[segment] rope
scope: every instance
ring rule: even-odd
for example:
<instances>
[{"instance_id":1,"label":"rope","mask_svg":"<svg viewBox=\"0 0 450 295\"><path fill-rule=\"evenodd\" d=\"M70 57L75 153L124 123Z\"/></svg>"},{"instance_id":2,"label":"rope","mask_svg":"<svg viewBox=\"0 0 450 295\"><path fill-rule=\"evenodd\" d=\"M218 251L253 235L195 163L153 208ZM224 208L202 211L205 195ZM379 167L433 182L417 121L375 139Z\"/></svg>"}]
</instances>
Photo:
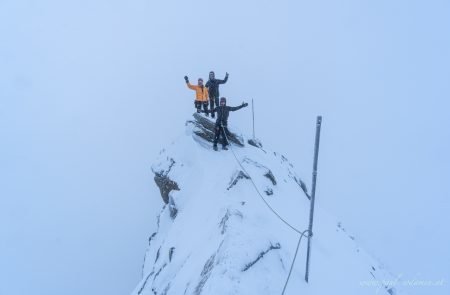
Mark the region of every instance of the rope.
<instances>
[{"instance_id":1,"label":"rope","mask_svg":"<svg viewBox=\"0 0 450 295\"><path fill-rule=\"evenodd\" d=\"M234 157L239 165L249 178L259 196L269 209L285 224L300 235L297 245L294 257L291 265L290 270L283 289L282 294L283 295L285 294L286 289L289 282L290 278L295 262L302 239L305 235L306 232L308 232L308 238L312 236L312 234L309 230L305 230L302 232L293 226L289 223L276 212L265 199L260 192L252 178L245 168L239 160L231 144L229 144L231 150ZM223 125L221 125L222 131L228 143L229 143L228 137L226 133L225 129Z\"/></svg>"},{"instance_id":2,"label":"rope","mask_svg":"<svg viewBox=\"0 0 450 295\"><path fill-rule=\"evenodd\" d=\"M298 252L301 242L302 238L304 237L306 232L308 232L308 237L310 237L312 236L309 230L306 230L302 232L299 238L299 239L295 253L290 269L289 273L284 286L282 293L282 295L284 295L292 272Z\"/></svg>"}]
</instances>

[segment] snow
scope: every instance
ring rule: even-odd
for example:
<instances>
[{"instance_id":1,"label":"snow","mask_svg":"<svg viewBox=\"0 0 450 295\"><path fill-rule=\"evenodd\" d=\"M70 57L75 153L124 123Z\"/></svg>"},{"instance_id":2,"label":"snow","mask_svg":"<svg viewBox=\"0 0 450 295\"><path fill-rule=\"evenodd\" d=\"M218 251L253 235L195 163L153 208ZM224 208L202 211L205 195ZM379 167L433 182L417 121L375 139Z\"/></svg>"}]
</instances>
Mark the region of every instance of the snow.
<instances>
[{"instance_id":1,"label":"snow","mask_svg":"<svg viewBox=\"0 0 450 295\"><path fill-rule=\"evenodd\" d=\"M155 172L165 172L169 178L177 183L180 190L169 192L169 205L164 204L157 218L157 231L152 236L145 258L141 282L136 287L132 295L180 294L281 294L295 251L299 234L282 222L265 204L251 182L253 180L258 190L271 207L290 224L300 231L307 229L310 199L295 179L299 180L294 168L284 156L265 147L259 148L247 144L242 148L232 144L232 150L215 152L210 144L193 133L194 125L187 124L185 132L160 153L151 170ZM306 238L302 243L286 294L390 294L401 294L388 286L368 286L369 282L393 280L393 276L359 246L355 238L347 233L343 226L327 213L318 208L313 231L310 279L309 285L304 281ZM239 134L239 130L231 125L230 130ZM175 218L171 212L174 207L177 211ZM264 193L269 187L274 194ZM264 176L270 171L273 177ZM239 177L246 174L252 178ZM243 175L240 163L245 169Z\"/></svg>"}]
</instances>

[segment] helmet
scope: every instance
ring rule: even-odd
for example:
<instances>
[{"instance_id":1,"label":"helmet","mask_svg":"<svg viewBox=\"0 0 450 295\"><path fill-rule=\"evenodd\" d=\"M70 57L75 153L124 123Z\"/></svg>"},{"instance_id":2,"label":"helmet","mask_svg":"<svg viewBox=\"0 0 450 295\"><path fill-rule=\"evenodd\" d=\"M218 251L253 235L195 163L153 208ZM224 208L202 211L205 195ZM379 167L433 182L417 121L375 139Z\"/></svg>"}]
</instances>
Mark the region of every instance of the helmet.
<instances>
[{"instance_id":1,"label":"helmet","mask_svg":"<svg viewBox=\"0 0 450 295\"><path fill-rule=\"evenodd\" d=\"M220 105L226 105L226 98L225 97L221 97L220 100Z\"/></svg>"}]
</instances>

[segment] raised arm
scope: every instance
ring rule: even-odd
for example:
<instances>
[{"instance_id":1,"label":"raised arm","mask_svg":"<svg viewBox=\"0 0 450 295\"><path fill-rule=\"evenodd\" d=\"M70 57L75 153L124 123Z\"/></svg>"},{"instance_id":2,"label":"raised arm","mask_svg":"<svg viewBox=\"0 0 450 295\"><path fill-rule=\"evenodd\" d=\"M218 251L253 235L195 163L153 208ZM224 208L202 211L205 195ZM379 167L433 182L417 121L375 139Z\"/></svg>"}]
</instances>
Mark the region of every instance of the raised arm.
<instances>
[{"instance_id":1,"label":"raised arm","mask_svg":"<svg viewBox=\"0 0 450 295\"><path fill-rule=\"evenodd\" d=\"M243 103L239 106L233 107L229 107L230 112L231 111L235 111L240 109L244 107L247 107L248 105L248 103Z\"/></svg>"},{"instance_id":2,"label":"raised arm","mask_svg":"<svg viewBox=\"0 0 450 295\"><path fill-rule=\"evenodd\" d=\"M188 88L193 89L191 90L196 90L196 86L193 85L188 82L186 83L188 84L186 84Z\"/></svg>"},{"instance_id":3,"label":"raised arm","mask_svg":"<svg viewBox=\"0 0 450 295\"><path fill-rule=\"evenodd\" d=\"M229 74L227 73L226 72L225 78L223 80L217 79L216 80L218 84L223 84L227 82Z\"/></svg>"},{"instance_id":4,"label":"raised arm","mask_svg":"<svg viewBox=\"0 0 450 295\"><path fill-rule=\"evenodd\" d=\"M189 81L188 77L186 76L184 76L184 79L186 83L187 87L193 90L196 90L196 87L190 84Z\"/></svg>"}]
</instances>

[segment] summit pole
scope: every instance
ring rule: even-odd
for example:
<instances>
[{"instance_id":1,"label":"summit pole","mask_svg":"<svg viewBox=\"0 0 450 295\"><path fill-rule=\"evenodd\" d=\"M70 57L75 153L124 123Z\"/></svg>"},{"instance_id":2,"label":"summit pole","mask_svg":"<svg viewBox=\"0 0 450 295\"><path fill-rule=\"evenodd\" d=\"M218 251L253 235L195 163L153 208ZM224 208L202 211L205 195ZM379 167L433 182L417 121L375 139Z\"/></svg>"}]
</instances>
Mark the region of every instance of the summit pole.
<instances>
[{"instance_id":1,"label":"summit pole","mask_svg":"<svg viewBox=\"0 0 450 295\"><path fill-rule=\"evenodd\" d=\"M308 282L309 278L309 270L311 250L311 239L312 235L313 219L315 199L316 186L317 174L318 158L320 138L321 125L322 121L322 116L317 116L316 128L315 143L314 156L314 160L312 178L312 188L310 204L309 229L308 227L309 232L307 250L306 266L305 277L305 281Z\"/></svg>"}]
</instances>

